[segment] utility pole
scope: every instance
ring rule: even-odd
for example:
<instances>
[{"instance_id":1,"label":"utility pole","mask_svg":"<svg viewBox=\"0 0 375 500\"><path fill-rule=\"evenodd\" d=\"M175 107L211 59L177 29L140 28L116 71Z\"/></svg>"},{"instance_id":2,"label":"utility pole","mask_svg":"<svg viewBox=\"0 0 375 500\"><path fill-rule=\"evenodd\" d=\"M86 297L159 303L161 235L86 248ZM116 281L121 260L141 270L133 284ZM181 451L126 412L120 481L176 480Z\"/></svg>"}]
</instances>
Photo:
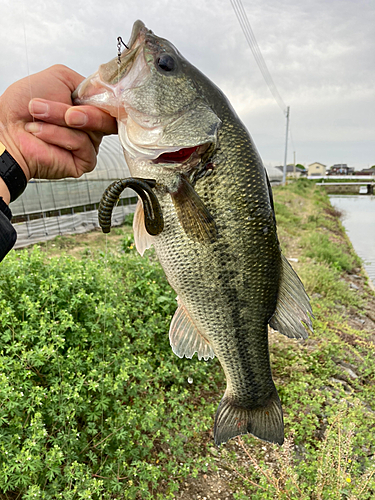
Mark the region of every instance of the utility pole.
<instances>
[{"instance_id":1,"label":"utility pole","mask_svg":"<svg viewBox=\"0 0 375 500\"><path fill-rule=\"evenodd\" d=\"M287 164L287 156L288 140L289 120L289 114L290 108L288 105L286 113L286 131L285 150L284 163L283 174L283 178L282 183L284 186L286 182Z\"/></svg>"}]
</instances>

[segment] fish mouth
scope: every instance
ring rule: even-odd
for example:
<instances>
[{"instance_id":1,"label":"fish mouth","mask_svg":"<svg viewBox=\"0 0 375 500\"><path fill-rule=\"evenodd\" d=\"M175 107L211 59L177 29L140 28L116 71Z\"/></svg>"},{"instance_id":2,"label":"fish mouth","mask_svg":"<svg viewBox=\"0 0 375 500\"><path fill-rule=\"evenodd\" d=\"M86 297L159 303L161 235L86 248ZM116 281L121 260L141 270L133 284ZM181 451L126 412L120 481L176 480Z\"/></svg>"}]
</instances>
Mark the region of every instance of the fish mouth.
<instances>
[{"instance_id":1,"label":"fish mouth","mask_svg":"<svg viewBox=\"0 0 375 500\"><path fill-rule=\"evenodd\" d=\"M118 108L121 96L123 92L130 88L140 84L148 77L149 73L147 64L143 57L138 57L143 51L146 35L151 31L147 29L142 21L135 21L128 44L121 54L107 63L100 65L98 70L81 82L72 94L72 100L75 105L93 105L100 108L119 119L118 115L114 113L114 109Z\"/></svg>"},{"instance_id":2,"label":"fish mouth","mask_svg":"<svg viewBox=\"0 0 375 500\"><path fill-rule=\"evenodd\" d=\"M199 146L194 146L196 147L182 148L176 151L163 153L153 160L153 163L183 163L190 159L195 152L201 147Z\"/></svg>"},{"instance_id":3,"label":"fish mouth","mask_svg":"<svg viewBox=\"0 0 375 500\"><path fill-rule=\"evenodd\" d=\"M205 143L197 146L178 149L174 151L168 151L162 153L151 161L155 164L164 164L168 169L168 166L175 168L179 164L182 170L189 171L193 169L202 162L202 159L207 151L209 150L212 145L211 143Z\"/></svg>"}]
</instances>

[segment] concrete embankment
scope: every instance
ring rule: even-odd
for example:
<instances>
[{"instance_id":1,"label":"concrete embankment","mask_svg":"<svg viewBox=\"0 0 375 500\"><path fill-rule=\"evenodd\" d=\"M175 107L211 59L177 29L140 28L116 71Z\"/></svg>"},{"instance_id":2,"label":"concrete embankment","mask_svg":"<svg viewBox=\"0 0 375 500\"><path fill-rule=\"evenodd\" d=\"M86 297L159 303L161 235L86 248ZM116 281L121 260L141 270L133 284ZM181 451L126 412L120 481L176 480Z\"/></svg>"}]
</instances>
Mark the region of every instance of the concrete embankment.
<instances>
[{"instance_id":1,"label":"concrete embankment","mask_svg":"<svg viewBox=\"0 0 375 500\"><path fill-rule=\"evenodd\" d=\"M329 194L361 194L365 195L368 194L370 195L374 193L375 182L370 182L323 182L316 185L325 190Z\"/></svg>"}]
</instances>

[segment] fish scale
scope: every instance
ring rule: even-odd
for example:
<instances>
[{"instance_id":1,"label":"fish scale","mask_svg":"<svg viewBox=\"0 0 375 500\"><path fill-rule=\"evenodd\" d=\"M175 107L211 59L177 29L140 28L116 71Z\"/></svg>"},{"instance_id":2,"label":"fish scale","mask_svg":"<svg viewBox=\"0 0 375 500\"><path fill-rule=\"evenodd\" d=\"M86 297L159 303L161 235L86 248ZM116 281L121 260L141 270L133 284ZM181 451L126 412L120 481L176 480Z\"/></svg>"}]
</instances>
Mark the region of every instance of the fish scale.
<instances>
[{"instance_id":1,"label":"fish scale","mask_svg":"<svg viewBox=\"0 0 375 500\"><path fill-rule=\"evenodd\" d=\"M268 325L293 338L306 338L308 328L312 331L310 302L300 280L281 253L277 235L272 193L263 164L248 132L221 91L207 78L184 58L171 43L155 35L137 20L117 73L117 58L99 67L98 71L82 83L74 93L75 103L97 106L117 117L120 139L132 177L155 180L154 192L158 199L164 220L164 230L153 237L145 229L145 217L141 202L137 206L133 224L136 246L141 254L153 245L169 282L178 295L178 306L170 327L169 336L173 352L178 356L191 358L196 352L199 359L218 358L226 377L227 387L216 413L213 438L218 445L240 434L250 433L264 440L282 444L284 435L282 407L272 378L268 345Z\"/></svg>"},{"instance_id":2,"label":"fish scale","mask_svg":"<svg viewBox=\"0 0 375 500\"><path fill-rule=\"evenodd\" d=\"M203 246L189 239L179 224L155 238L154 244L157 254L170 283L190 313L199 330L212 345L227 378L227 396L240 407L247 409L262 407L275 391L269 363L267 324L275 309L280 276L280 254L268 192L264 187L264 176L257 154L246 154L250 140L239 122L227 129L223 119L223 126L218 136L218 145L229 159L216 167L213 175L196 183L195 188L214 218L218 231L217 241L210 246ZM158 194L165 220L169 217L176 221L176 214L169 195L162 196ZM236 140L240 136L244 137L240 144L242 154L238 154ZM268 226L267 234L262 230ZM224 136L228 129L232 132Z\"/></svg>"}]
</instances>

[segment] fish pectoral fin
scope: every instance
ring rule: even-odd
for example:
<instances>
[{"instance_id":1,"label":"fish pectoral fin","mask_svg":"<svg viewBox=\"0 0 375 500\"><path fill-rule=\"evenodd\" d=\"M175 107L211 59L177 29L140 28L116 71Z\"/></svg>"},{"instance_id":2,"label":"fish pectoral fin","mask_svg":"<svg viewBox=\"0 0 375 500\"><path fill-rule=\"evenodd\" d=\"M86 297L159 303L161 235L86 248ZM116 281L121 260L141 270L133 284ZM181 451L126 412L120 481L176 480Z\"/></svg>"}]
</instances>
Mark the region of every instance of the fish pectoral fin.
<instances>
[{"instance_id":1,"label":"fish pectoral fin","mask_svg":"<svg viewBox=\"0 0 375 500\"><path fill-rule=\"evenodd\" d=\"M275 312L269 323L271 327L290 338L308 338L308 333L306 327L313 333L311 317L314 318L308 296L300 279L285 257L282 254L282 273L277 302Z\"/></svg>"},{"instance_id":2,"label":"fish pectoral fin","mask_svg":"<svg viewBox=\"0 0 375 500\"><path fill-rule=\"evenodd\" d=\"M235 398L230 396L226 391L220 403L215 417L214 432L215 445L219 445L236 436L249 433L265 441L276 443L282 445L284 441L284 431L283 414L281 404L277 392L275 388L268 400L265 404L260 407L252 409L247 409L236 403Z\"/></svg>"},{"instance_id":3,"label":"fish pectoral fin","mask_svg":"<svg viewBox=\"0 0 375 500\"><path fill-rule=\"evenodd\" d=\"M182 176L177 190L170 193L175 207L178 218L187 236L192 239L199 242L212 242L216 240L217 234L216 224L212 216L190 183L184 176Z\"/></svg>"},{"instance_id":4,"label":"fish pectoral fin","mask_svg":"<svg viewBox=\"0 0 375 500\"><path fill-rule=\"evenodd\" d=\"M145 225L144 211L143 208L142 201L139 199L137 203L133 221L133 229L135 245L138 252L143 256L144 252L151 247L153 243L151 235L147 231Z\"/></svg>"},{"instance_id":5,"label":"fish pectoral fin","mask_svg":"<svg viewBox=\"0 0 375 500\"><path fill-rule=\"evenodd\" d=\"M214 358L215 354L211 346L201 334L193 322L188 312L183 304L179 303L179 306L174 315L170 326L169 337L171 346L174 353L180 358L185 357L191 359L196 351L199 361L203 358L206 362L210 358Z\"/></svg>"}]
</instances>

